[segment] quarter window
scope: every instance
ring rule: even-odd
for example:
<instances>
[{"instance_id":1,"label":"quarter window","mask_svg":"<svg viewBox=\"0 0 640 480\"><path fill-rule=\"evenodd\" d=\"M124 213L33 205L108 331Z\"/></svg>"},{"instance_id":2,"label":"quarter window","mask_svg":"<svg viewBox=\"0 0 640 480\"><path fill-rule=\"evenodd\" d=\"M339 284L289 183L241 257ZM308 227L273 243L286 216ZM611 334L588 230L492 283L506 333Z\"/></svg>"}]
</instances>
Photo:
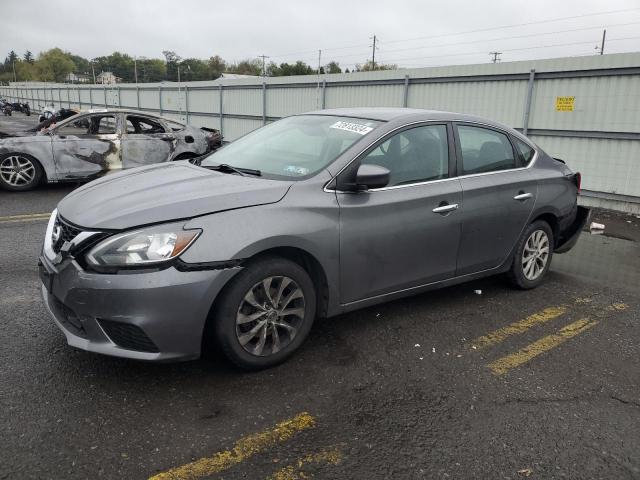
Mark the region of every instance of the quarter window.
<instances>
[{"instance_id":1,"label":"quarter window","mask_svg":"<svg viewBox=\"0 0 640 480\"><path fill-rule=\"evenodd\" d=\"M146 117L132 116L128 114L126 122L127 134L148 134L165 133L165 129L161 124L153 120Z\"/></svg>"},{"instance_id":2,"label":"quarter window","mask_svg":"<svg viewBox=\"0 0 640 480\"><path fill-rule=\"evenodd\" d=\"M527 144L521 141L522 140L515 139L516 148L517 148L522 157L523 165L526 166L531 162L535 153L535 150Z\"/></svg>"},{"instance_id":3,"label":"quarter window","mask_svg":"<svg viewBox=\"0 0 640 480\"><path fill-rule=\"evenodd\" d=\"M385 167L390 171L390 181L388 186L393 186L446 178L448 177L448 150L447 131L445 125L428 125L405 130L393 136L381 144L367 155L360 163L365 164L373 164Z\"/></svg>"},{"instance_id":4,"label":"quarter window","mask_svg":"<svg viewBox=\"0 0 640 480\"><path fill-rule=\"evenodd\" d=\"M463 174L472 174L496 171L515 168L515 158L512 146L506 135L496 131L479 127L461 125L457 127L462 152Z\"/></svg>"}]
</instances>

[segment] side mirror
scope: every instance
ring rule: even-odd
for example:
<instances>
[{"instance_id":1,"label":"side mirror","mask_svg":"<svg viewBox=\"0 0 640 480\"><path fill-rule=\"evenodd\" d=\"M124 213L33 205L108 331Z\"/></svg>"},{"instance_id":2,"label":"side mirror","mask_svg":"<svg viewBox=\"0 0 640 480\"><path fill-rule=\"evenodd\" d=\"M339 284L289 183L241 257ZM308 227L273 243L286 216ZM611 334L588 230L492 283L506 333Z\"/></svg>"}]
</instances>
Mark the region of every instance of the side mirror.
<instances>
[{"instance_id":1,"label":"side mirror","mask_svg":"<svg viewBox=\"0 0 640 480\"><path fill-rule=\"evenodd\" d=\"M386 168L378 165L370 164L362 164L358 169L356 175L356 186L358 190L373 188L381 188L387 186L390 180L390 171Z\"/></svg>"}]
</instances>

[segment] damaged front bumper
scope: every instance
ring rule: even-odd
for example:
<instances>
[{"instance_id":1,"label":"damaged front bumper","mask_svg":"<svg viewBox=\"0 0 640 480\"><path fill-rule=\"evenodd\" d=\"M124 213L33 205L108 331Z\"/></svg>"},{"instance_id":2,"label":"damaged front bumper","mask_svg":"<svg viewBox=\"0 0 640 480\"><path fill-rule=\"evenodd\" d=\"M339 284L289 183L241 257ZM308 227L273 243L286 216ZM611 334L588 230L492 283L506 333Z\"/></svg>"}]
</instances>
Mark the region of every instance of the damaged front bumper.
<instances>
[{"instance_id":1,"label":"damaged front bumper","mask_svg":"<svg viewBox=\"0 0 640 480\"><path fill-rule=\"evenodd\" d=\"M73 259L66 259L56 265L43 254L39 260L43 299L50 315L65 335L68 344L79 349L107 355L147 361L169 361L193 359L200 356L203 332L212 302L227 281L235 274L237 270L212 270L183 272L171 267L157 271L121 274L102 274L86 271Z\"/></svg>"},{"instance_id":2,"label":"damaged front bumper","mask_svg":"<svg viewBox=\"0 0 640 480\"><path fill-rule=\"evenodd\" d=\"M561 233L560 241L556 246L554 253L562 254L569 251L575 246L582 231L589 220L591 215L591 211L589 208L578 206L576 216L574 221L566 230Z\"/></svg>"}]
</instances>

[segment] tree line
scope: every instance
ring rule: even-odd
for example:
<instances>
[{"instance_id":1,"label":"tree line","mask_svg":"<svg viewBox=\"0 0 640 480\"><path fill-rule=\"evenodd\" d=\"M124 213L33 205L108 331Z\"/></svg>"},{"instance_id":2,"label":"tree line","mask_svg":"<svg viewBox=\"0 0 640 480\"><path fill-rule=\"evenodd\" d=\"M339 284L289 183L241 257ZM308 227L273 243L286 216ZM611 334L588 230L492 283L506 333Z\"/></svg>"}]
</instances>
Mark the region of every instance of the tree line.
<instances>
[{"instance_id":1,"label":"tree line","mask_svg":"<svg viewBox=\"0 0 640 480\"><path fill-rule=\"evenodd\" d=\"M69 82L69 74L86 75L91 83L102 72L111 72L125 83L132 83L136 81L141 83L167 81L178 81L178 75L182 81L215 80L225 73L249 75L283 76L316 74L318 69L300 60L292 63L279 63L271 62L264 65L260 59L247 59L237 62L228 62L216 54L208 59L190 58L181 58L175 52L167 50L162 51L164 58L133 57L125 53L117 52L89 60L58 48L52 48L34 57L33 52L27 51L20 57L13 49L0 65L0 82L20 81ZM388 70L397 69L397 65L373 64L369 61L355 67L352 71ZM320 68L320 73L344 73L338 62L332 61ZM348 67L344 72L349 73Z\"/></svg>"}]
</instances>

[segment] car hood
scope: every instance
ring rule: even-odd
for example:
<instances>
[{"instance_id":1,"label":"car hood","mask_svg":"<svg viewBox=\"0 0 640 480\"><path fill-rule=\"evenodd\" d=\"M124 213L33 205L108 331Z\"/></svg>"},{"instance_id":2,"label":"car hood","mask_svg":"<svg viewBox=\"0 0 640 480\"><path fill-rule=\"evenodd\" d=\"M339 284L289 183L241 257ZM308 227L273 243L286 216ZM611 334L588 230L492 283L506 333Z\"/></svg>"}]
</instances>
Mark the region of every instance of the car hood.
<instances>
[{"instance_id":1,"label":"car hood","mask_svg":"<svg viewBox=\"0 0 640 480\"><path fill-rule=\"evenodd\" d=\"M292 182L279 181L234 174L227 174L198 167L184 161L150 166L112 174L87 184L66 196L58 205L58 212L66 220L83 228L118 230L144 225L194 217L222 211L278 202L284 197Z\"/></svg>"},{"instance_id":2,"label":"car hood","mask_svg":"<svg viewBox=\"0 0 640 480\"><path fill-rule=\"evenodd\" d=\"M4 131L4 132L0 131L0 139L3 138L29 137L38 135L37 134L37 132L29 131L18 131L8 132Z\"/></svg>"}]
</instances>

